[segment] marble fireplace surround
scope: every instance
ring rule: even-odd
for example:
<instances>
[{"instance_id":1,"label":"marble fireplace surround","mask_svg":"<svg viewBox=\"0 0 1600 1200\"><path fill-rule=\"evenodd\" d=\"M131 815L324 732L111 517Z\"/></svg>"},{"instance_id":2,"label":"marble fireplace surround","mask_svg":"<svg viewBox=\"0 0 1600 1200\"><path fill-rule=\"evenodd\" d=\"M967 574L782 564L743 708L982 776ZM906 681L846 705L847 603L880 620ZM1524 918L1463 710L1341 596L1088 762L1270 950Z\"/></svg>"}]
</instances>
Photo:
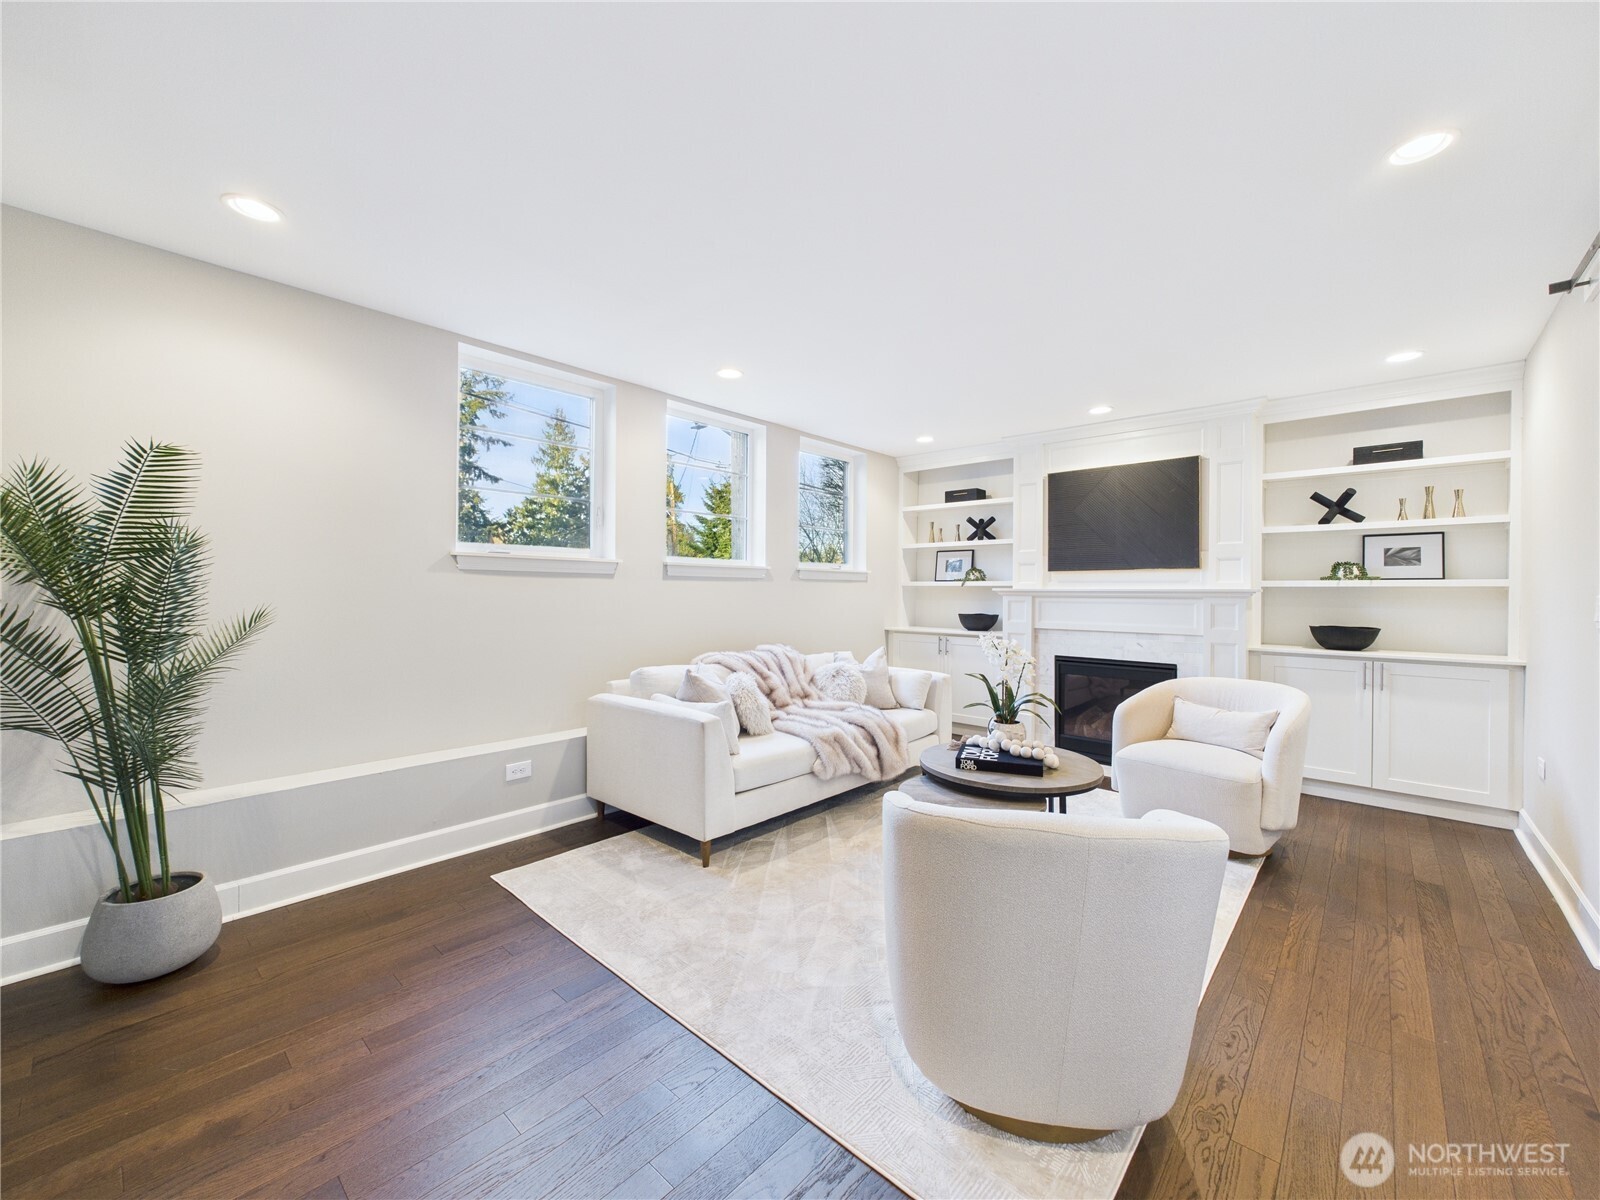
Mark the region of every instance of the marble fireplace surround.
<instances>
[{"instance_id":1,"label":"marble fireplace surround","mask_svg":"<svg viewBox=\"0 0 1600 1200\"><path fill-rule=\"evenodd\" d=\"M1255 589L1215 587L1142 587L1129 586L1098 588L1011 588L999 590L1004 631L1036 657L1045 690L1053 686L1055 657L1062 655L1174 664L1179 677L1198 676L1248 677L1249 609Z\"/></svg>"}]
</instances>

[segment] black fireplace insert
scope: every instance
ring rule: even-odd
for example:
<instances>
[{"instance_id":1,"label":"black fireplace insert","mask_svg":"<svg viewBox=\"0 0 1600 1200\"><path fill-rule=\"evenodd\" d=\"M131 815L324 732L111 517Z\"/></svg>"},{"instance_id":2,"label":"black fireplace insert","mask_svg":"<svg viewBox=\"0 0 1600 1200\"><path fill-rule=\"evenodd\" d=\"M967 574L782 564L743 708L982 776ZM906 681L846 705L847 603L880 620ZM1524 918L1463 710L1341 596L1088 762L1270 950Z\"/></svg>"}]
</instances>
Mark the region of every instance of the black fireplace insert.
<instances>
[{"instance_id":1,"label":"black fireplace insert","mask_svg":"<svg viewBox=\"0 0 1600 1200\"><path fill-rule=\"evenodd\" d=\"M1056 719L1055 743L1058 747L1087 756L1102 764L1111 764L1113 712L1122 701L1153 684L1176 677L1176 665L1170 664L1065 656L1056 656L1055 661L1055 700L1060 709Z\"/></svg>"}]
</instances>

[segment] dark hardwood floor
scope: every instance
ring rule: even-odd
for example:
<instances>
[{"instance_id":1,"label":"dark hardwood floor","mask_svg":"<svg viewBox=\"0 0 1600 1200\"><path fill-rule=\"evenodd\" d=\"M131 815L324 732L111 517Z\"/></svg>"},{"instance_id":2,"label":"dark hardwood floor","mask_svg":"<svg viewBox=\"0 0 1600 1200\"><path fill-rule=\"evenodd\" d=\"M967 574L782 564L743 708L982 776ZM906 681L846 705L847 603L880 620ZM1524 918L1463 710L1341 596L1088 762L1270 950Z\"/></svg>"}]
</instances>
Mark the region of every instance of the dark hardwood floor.
<instances>
[{"instance_id":1,"label":"dark hardwood floor","mask_svg":"<svg viewBox=\"0 0 1600 1200\"><path fill-rule=\"evenodd\" d=\"M614 819L582 824L232 923L203 961L163 980L121 990L95 986L73 969L0 991L0 1183L7 1197L820 1196L895 1195L893 1188L547 926L489 878L494 872L631 828ZM1404 1142L1568 1141L1569 1177L1391 1180L1370 1194L1392 1196L1588 1196L1600 1194L1600 983L1510 834L1308 798L1299 827L1266 864L1201 1008L1187 1082L1170 1117L1149 1127L1120 1195L1131 1197L1358 1195L1338 1172L1337 1151L1348 1134L1369 1129Z\"/></svg>"}]
</instances>

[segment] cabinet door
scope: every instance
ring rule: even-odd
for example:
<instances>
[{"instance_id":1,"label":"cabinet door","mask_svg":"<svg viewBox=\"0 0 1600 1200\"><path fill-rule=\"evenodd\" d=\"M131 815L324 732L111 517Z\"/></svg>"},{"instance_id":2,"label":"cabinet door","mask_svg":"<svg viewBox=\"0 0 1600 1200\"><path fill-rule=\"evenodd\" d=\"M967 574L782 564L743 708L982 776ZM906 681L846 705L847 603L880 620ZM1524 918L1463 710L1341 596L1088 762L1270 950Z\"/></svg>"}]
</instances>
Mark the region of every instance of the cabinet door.
<instances>
[{"instance_id":1,"label":"cabinet door","mask_svg":"<svg viewBox=\"0 0 1600 1200\"><path fill-rule=\"evenodd\" d=\"M1372 784L1372 666L1367 660L1265 655L1261 657L1259 674L1264 679L1300 689L1310 697L1311 707L1305 777L1360 786Z\"/></svg>"},{"instance_id":2,"label":"cabinet door","mask_svg":"<svg viewBox=\"0 0 1600 1200\"><path fill-rule=\"evenodd\" d=\"M927 634L899 632L892 632L887 635L886 650L889 663L894 666L936 672L944 672L943 637Z\"/></svg>"},{"instance_id":3,"label":"cabinet door","mask_svg":"<svg viewBox=\"0 0 1600 1200\"><path fill-rule=\"evenodd\" d=\"M947 649L943 670L950 673L952 681L952 720L959 722L986 727L992 713L987 709L968 709L964 706L973 702L988 703L987 691L980 681L968 677L968 673L992 672L980 649L977 636L964 637L951 635L945 638Z\"/></svg>"},{"instance_id":4,"label":"cabinet door","mask_svg":"<svg viewBox=\"0 0 1600 1200\"><path fill-rule=\"evenodd\" d=\"M1399 792L1507 809L1518 807L1510 785L1510 680L1507 672L1496 668L1424 663L1378 662L1373 731L1373 785Z\"/></svg>"}]
</instances>

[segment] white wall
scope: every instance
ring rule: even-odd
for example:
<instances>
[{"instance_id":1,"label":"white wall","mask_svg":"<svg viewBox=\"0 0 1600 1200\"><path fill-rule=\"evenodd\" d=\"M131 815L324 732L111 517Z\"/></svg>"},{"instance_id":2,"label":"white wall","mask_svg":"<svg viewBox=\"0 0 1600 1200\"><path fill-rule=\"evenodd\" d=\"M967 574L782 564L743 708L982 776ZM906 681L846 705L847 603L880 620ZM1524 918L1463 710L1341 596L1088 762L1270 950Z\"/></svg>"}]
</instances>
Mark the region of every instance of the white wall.
<instances>
[{"instance_id":1,"label":"white wall","mask_svg":"<svg viewBox=\"0 0 1600 1200\"><path fill-rule=\"evenodd\" d=\"M1596 910L1600 908L1600 712L1600 639L1597 635L1600 595L1600 417L1600 303L1575 296L1561 300L1528 357L1524 382L1524 548L1527 673L1524 820L1534 828L1529 854L1540 864L1576 926L1590 937L1590 956L1595 954ZM1538 758L1546 759L1546 779L1538 778Z\"/></svg>"},{"instance_id":2,"label":"white wall","mask_svg":"<svg viewBox=\"0 0 1600 1200\"><path fill-rule=\"evenodd\" d=\"M263 602L276 608L278 620L216 691L199 757L210 788L518 738L581 725L581 700L633 666L768 640L866 653L878 645L896 599L895 462L869 456L868 583L795 580L795 429L769 428L767 509L770 582L663 580L664 394L618 381L618 571L614 579L461 573L454 564L456 335L10 208L3 213L3 461L43 456L83 477L112 465L129 437L178 441L202 453L204 473L195 518L214 544L213 612L224 616ZM4 747L4 823L83 808L83 797L52 771L53 755L36 740L9 734ZM523 350L538 350L538 333L530 329Z\"/></svg>"}]
</instances>

